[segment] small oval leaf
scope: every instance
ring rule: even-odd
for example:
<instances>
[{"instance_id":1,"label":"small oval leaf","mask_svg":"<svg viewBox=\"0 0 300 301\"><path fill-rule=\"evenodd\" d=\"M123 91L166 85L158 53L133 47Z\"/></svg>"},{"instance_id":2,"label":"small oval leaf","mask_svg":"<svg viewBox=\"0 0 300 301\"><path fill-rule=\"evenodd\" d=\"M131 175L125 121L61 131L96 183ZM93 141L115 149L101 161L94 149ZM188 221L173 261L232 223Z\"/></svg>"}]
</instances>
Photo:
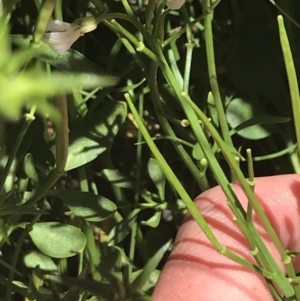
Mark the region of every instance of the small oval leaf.
<instances>
[{"instance_id":1,"label":"small oval leaf","mask_svg":"<svg viewBox=\"0 0 300 301\"><path fill-rule=\"evenodd\" d=\"M64 189L49 191L48 195L54 196L61 199L65 205L69 207L72 212L77 216L91 222L98 222L103 220L111 216L117 209L116 205L108 199L102 196L96 195L92 193Z\"/></svg>"},{"instance_id":2,"label":"small oval leaf","mask_svg":"<svg viewBox=\"0 0 300 301\"><path fill-rule=\"evenodd\" d=\"M42 222L34 225L32 231L29 233L32 240L41 252L51 257L56 258L65 258L77 255L77 254L82 252L84 249L86 244L86 240L85 236L81 231L81 230L71 225L64 224L57 222Z\"/></svg>"},{"instance_id":3,"label":"small oval leaf","mask_svg":"<svg viewBox=\"0 0 300 301\"><path fill-rule=\"evenodd\" d=\"M107 105L99 111L94 112L92 115L87 117L73 133L68 151L68 156L65 168L66 171L73 169L86 164L92 161L105 151L109 147L113 144L113 140L126 117L127 111L126 103L122 102L112 103Z\"/></svg>"},{"instance_id":4,"label":"small oval leaf","mask_svg":"<svg viewBox=\"0 0 300 301\"><path fill-rule=\"evenodd\" d=\"M51 272L56 272L58 269L56 265L51 258L37 251L32 251L24 256L24 263L26 267L34 269L35 269L38 265L41 270Z\"/></svg>"},{"instance_id":5,"label":"small oval leaf","mask_svg":"<svg viewBox=\"0 0 300 301\"><path fill-rule=\"evenodd\" d=\"M257 112L260 109L258 104L256 104L255 109L253 104L251 104L244 100L240 98L236 98L231 100L228 106L226 111L226 115L229 125L233 128L237 127L244 122L254 117L254 108ZM244 138L252 140L257 140L266 138L272 133L265 128L258 124L256 124L249 127L239 131L237 134Z\"/></svg>"}]
</instances>

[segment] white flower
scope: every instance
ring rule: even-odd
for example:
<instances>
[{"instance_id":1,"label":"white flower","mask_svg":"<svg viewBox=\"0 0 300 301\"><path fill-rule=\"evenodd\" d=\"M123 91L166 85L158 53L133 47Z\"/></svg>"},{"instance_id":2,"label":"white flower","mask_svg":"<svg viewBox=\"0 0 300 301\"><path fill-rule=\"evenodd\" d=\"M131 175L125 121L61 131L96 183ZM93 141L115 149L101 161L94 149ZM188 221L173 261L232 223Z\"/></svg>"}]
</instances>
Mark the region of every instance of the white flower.
<instances>
[{"instance_id":1,"label":"white flower","mask_svg":"<svg viewBox=\"0 0 300 301\"><path fill-rule=\"evenodd\" d=\"M93 17L87 17L78 19L71 23L67 23L62 21L56 20L51 20L48 24L45 32L42 39L44 42L48 43L50 47L54 50L58 52L63 52L67 51L78 38L88 32L94 30L97 26Z\"/></svg>"},{"instance_id":2,"label":"white flower","mask_svg":"<svg viewBox=\"0 0 300 301\"><path fill-rule=\"evenodd\" d=\"M176 10L177 9L179 9L184 5L185 1L186 0L167 0L166 6L167 4L168 8Z\"/></svg>"}]
</instances>

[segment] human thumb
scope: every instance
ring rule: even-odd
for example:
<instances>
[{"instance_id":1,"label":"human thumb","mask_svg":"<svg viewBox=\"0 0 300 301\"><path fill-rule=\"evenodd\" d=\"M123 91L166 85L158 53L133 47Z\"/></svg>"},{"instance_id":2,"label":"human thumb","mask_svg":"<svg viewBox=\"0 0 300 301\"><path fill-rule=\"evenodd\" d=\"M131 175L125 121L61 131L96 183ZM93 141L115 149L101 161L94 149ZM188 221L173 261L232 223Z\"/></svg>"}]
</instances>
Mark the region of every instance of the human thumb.
<instances>
[{"instance_id":1,"label":"human thumb","mask_svg":"<svg viewBox=\"0 0 300 301\"><path fill-rule=\"evenodd\" d=\"M239 301L254 301L258 300L271 301L273 298L265 280L261 275L242 266L219 254L201 230L189 213L185 219L178 233L174 244L174 248L167 262L164 267L152 297L152 301L218 301L222 300ZM279 176L265 177L256 179L255 193L273 227L285 248L294 251L300 251L300 175L281 175ZM250 252L248 243L241 231L233 220L233 214L227 205L226 198L221 188L217 186L203 193L195 199L195 203L218 239L227 248L250 261L255 262ZM254 212L253 221L258 231L272 255L283 271L284 269L280 256ZM233 189L245 209L247 205L247 199L239 185L234 182ZM292 259L296 271L300 271L300 259Z\"/></svg>"}]
</instances>

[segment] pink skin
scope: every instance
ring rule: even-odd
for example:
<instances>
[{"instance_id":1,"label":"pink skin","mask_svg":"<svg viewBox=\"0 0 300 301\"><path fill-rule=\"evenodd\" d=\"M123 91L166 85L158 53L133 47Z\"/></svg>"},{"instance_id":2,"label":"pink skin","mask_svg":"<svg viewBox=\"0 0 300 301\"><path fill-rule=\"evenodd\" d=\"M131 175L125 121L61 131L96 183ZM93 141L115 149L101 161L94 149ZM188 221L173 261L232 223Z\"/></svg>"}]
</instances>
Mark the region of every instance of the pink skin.
<instances>
[{"instance_id":1,"label":"pink skin","mask_svg":"<svg viewBox=\"0 0 300 301\"><path fill-rule=\"evenodd\" d=\"M274 300L263 278L257 273L249 270L235 263L218 253L203 233L191 216L187 215L177 235L173 250L162 272L152 297L152 301L218 301L222 300L239 301L255 301L259 300L268 301ZM296 251L300 251L300 175L281 175L271 177L257 178L257 183L255 187L255 193L262 205L271 223L285 248ZM249 251L249 246L233 219L233 215L226 203L226 199L220 187L218 186L203 193L195 199L195 203L204 216L206 220L211 226L219 241L231 250L254 262L253 258ZM284 268L279 255L254 213L255 225L270 251L283 270ZM238 184L233 184L234 190L245 209L247 200ZM296 271L300 271L300 258L293 260Z\"/></svg>"}]
</instances>

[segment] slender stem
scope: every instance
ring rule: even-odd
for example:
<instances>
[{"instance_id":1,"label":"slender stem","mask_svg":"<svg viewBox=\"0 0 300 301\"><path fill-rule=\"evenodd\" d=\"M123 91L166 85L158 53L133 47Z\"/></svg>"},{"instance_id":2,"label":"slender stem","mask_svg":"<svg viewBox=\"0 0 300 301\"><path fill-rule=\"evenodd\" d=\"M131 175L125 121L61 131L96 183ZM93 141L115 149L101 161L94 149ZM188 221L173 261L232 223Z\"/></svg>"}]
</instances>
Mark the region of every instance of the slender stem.
<instances>
[{"instance_id":1,"label":"slender stem","mask_svg":"<svg viewBox=\"0 0 300 301\"><path fill-rule=\"evenodd\" d=\"M26 114L24 119L22 120L23 124L21 130L18 135L16 140L9 155L8 160L6 164L3 172L0 178L0 192L2 188L10 171L13 162L25 135L27 131L31 124L35 119L34 115L36 107L34 105L31 109L30 113Z\"/></svg>"},{"instance_id":2,"label":"slender stem","mask_svg":"<svg viewBox=\"0 0 300 301\"><path fill-rule=\"evenodd\" d=\"M148 48L146 47L144 43L140 41L133 35L122 26L114 19L113 18L110 22L106 21L103 21L105 25L111 28L112 30L117 31L124 36L131 42L136 46L136 50L140 52L142 52L146 55L151 59L156 61L157 59L156 55Z\"/></svg>"},{"instance_id":3,"label":"slender stem","mask_svg":"<svg viewBox=\"0 0 300 301\"><path fill-rule=\"evenodd\" d=\"M125 97L138 125L141 132L146 142L152 153L160 165L162 169L168 180L176 190L179 195L184 202L188 209L191 214L202 230L210 241L216 248L219 253L233 260L254 271L260 271L261 269L255 265L236 254L226 249L218 240L212 231L210 227L206 222L202 215L195 205L174 173L152 140L150 135L139 116L139 115L131 99L129 94L125 94Z\"/></svg>"},{"instance_id":4,"label":"slender stem","mask_svg":"<svg viewBox=\"0 0 300 301\"><path fill-rule=\"evenodd\" d=\"M170 37L163 42L163 47L167 46L169 44L186 32L187 28L186 26L175 33ZM208 11L204 11L204 13L198 17L196 18L191 22L190 21L190 26L191 28L194 24L195 25L204 19L210 12ZM217 0L210 6L210 10L214 10L221 1L222 0Z\"/></svg>"},{"instance_id":5,"label":"slender stem","mask_svg":"<svg viewBox=\"0 0 300 301\"><path fill-rule=\"evenodd\" d=\"M62 5L62 0L56 0L56 4L54 14L55 12L55 19L57 20L61 20L61 21L63 20Z\"/></svg>"},{"instance_id":6,"label":"slender stem","mask_svg":"<svg viewBox=\"0 0 300 301\"><path fill-rule=\"evenodd\" d=\"M5 3L0 4L0 7L2 4L3 8L3 17L6 18L7 22L9 20L11 13L14 7L20 0L11 0L7 1L4 1ZM0 13L0 17L2 17L2 16ZM1 13L1 10L0 12Z\"/></svg>"},{"instance_id":7,"label":"slender stem","mask_svg":"<svg viewBox=\"0 0 300 301\"><path fill-rule=\"evenodd\" d=\"M156 113L158 119L160 124L164 130L167 135L172 137L177 138L176 135L165 116L157 83L157 71L159 64L157 61L152 61L148 72L147 79ZM202 191L208 190L209 186L206 176L205 170L199 170L183 146L177 140L171 140L171 141L177 152L193 176L193 177ZM172 71L168 66L161 49L157 45L156 50L157 54L161 63L160 65L165 73L168 73L169 76L166 76L167 81L170 82L172 87L177 93L181 93L182 90L177 81ZM163 25L164 16L159 13L154 22L153 37L158 40L162 40L163 33L160 29Z\"/></svg>"},{"instance_id":8,"label":"slender stem","mask_svg":"<svg viewBox=\"0 0 300 301\"><path fill-rule=\"evenodd\" d=\"M273 0L269 0L269 2L273 4L278 10L283 15L292 23L298 28L300 28L300 23L299 23L289 14L283 9Z\"/></svg>"},{"instance_id":9,"label":"slender stem","mask_svg":"<svg viewBox=\"0 0 300 301\"><path fill-rule=\"evenodd\" d=\"M130 16L134 16L134 14L127 0L121 0L123 5L125 9L127 14Z\"/></svg>"},{"instance_id":10,"label":"slender stem","mask_svg":"<svg viewBox=\"0 0 300 301\"><path fill-rule=\"evenodd\" d=\"M225 114L221 96L217 79L216 66L215 62L214 49L213 38L212 25L213 13L211 10L211 13L205 16L204 20L205 36L205 40L207 59L209 78L212 92L218 116L220 127L224 141L230 146L233 146ZM209 0L205 0L203 3L203 11L210 11L211 9Z\"/></svg>"},{"instance_id":11,"label":"slender stem","mask_svg":"<svg viewBox=\"0 0 300 301\"><path fill-rule=\"evenodd\" d=\"M68 154L69 138L68 120L67 105L67 98L66 94L62 94L55 98L55 104L59 112L61 112L61 117L59 121L55 126L56 130L56 165L55 169L50 172L47 177L43 184L39 187L31 199L24 203L24 205L30 205L34 204L42 198L47 192L59 179L63 175L65 166L67 159Z\"/></svg>"},{"instance_id":12,"label":"slender stem","mask_svg":"<svg viewBox=\"0 0 300 301\"><path fill-rule=\"evenodd\" d=\"M142 147L141 143L143 140L143 138L140 130L138 130L137 137L137 147L136 162L137 162L135 182L134 188L134 208L135 208L139 205L139 201L141 180L142 156ZM135 254L136 244L138 226L136 222L133 225L131 233L130 241L129 256L130 261L133 262ZM139 94L139 114L143 119L144 107L144 95L142 92L142 88ZM128 271L130 277L132 273L132 265L128 265Z\"/></svg>"},{"instance_id":13,"label":"slender stem","mask_svg":"<svg viewBox=\"0 0 300 301\"><path fill-rule=\"evenodd\" d=\"M39 10L39 13L36 25L34 30L33 37L33 44L38 44L41 40L45 32L47 26L55 7L56 1L57 0L44 0Z\"/></svg>"},{"instance_id":14,"label":"slender stem","mask_svg":"<svg viewBox=\"0 0 300 301\"><path fill-rule=\"evenodd\" d=\"M193 37L191 27L189 20L189 16L188 16L186 8L184 8L183 11L184 18L186 23L186 31L187 43L185 44L186 48L186 56L184 73L183 82L183 91L187 93L188 95L189 91L190 74L191 70L192 58L193 49L195 45L193 42Z\"/></svg>"},{"instance_id":15,"label":"slender stem","mask_svg":"<svg viewBox=\"0 0 300 301\"><path fill-rule=\"evenodd\" d=\"M293 113L295 130L298 149L298 156L300 151L300 127L299 123L300 117L300 103L299 90L295 68L291 51L283 20L282 16L278 16L278 22L280 38L281 45L285 63L290 93Z\"/></svg>"},{"instance_id":16,"label":"slender stem","mask_svg":"<svg viewBox=\"0 0 300 301\"><path fill-rule=\"evenodd\" d=\"M57 109L61 114L60 122L55 126L56 130L56 168L59 173L63 173L67 160L68 154L69 138L68 117L68 113L67 96L66 94L62 94L55 97L55 106Z\"/></svg>"},{"instance_id":17,"label":"slender stem","mask_svg":"<svg viewBox=\"0 0 300 301\"><path fill-rule=\"evenodd\" d=\"M164 114L163 108L156 80L157 74L157 69L158 67L156 62L151 62L149 70L147 77L148 84L150 88L150 92L152 97L153 103L159 123L162 127L165 133L169 136L175 138L171 140L171 142L175 149L193 176L193 178L196 182L201 190L202 191L206 190L210 187L206 178L205 171L204 173L199 170L193 161L188 153L183 146L181 142L177 139L176 134L173 130Z\"/></svg>"},{"instance_id":18,"label":"slender stem","mask_svg":"<svg viewBox=\"0 0 300 301\"><path fill-rule=\"evenodd\" d=\"M6 295L6 299L4 300L11 301L12 291L12 286L14 275L14 274L21 249L23 243L26 238L31 230L32 230L33 225L39 220L42 214L37 214L32 220L26 227L20 236L13 254L11 265L12 269L10 269L8 277L8 283Z\"/></svg>"},{"instance_id":19,"label":"slender stem","mask_svg":"<svg viewBox=\"0 0 300 301\"><path fill-rule=\"evenodd\" d=\"M260 204L254 194L246 179L244 177L238 165L234 159L231 151L229 147L222 139L218 133L211 124L207 117L187 95L184 95L186 100L194 110L198 117L203 123L219 146L224 156L234 173L248 199L265 229L269 235L280 254L289 274L294 275L295 273L290 258L286 253L284 248ZM257 244L262 251L261 252L268 264L274 271L274 278L277 284L286 294L289 297L293 296L294 291L290 284L286 280L285 276L280 269L263 242L257 231L254 227L251 231L254 238ZM227 188L222 184L222 188L227 196L228 195ZM233 201L233 205L233 210L237 203ZM216 178L218 179L219 175L215 173Z\"/></svg>"}]
</instances>

